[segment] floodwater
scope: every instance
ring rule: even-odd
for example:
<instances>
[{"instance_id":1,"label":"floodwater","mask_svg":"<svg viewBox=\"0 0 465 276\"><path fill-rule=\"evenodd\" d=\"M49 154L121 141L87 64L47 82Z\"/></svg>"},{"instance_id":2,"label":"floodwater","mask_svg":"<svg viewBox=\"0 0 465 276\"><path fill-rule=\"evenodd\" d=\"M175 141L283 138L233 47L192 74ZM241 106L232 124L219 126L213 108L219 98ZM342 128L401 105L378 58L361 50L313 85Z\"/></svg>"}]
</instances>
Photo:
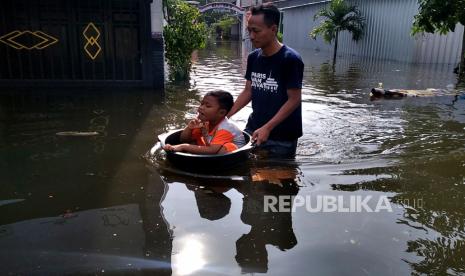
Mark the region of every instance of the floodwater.
<instances>
[{"instance_id":1,"label":"floodwater","mask_svg":"<svg viewBox=\"0 0 465 276\"><path fill-rule=\"evenodd\" d=\"M238 42L218 42L195 54L194 69L189 83L167 86L164 92L122 90L114 91L1 91L0 100L0 274L96 274L137 272L160 275L237 275L247 273L265 273L269 275L360 275L465 274L465 98L450 96L370 100L368 91L382 82L385 88L425 89L430 87L446 89L457 82L450 66L408 64L352 57L340 57L334 70L328 63L331 53L300 50L305 63L303 106L304 135L299 141L296 160L267 159L260 155L230 171L218 171L211 175L199 175L176 170L161 158L147 155L160 133L183 127L187 119L194 117L201 96L210 89L225 89L237 96L244 84L245 50ZM295 196L291 212L264 212L265 195L285 199ZM55 135L63 131L97 131L100 135L79 137ZM243 127L251 108L247 107L232 118Z\"/></svg>"}]
</instances>

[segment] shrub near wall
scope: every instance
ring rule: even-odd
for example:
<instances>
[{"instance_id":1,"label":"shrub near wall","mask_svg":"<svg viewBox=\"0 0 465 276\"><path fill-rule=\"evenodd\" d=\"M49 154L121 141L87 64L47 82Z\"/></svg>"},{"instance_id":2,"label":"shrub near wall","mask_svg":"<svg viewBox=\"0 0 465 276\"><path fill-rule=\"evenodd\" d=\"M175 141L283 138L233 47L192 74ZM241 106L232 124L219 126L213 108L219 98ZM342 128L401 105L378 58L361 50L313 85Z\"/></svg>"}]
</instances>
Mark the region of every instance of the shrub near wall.
<instances>
[{"instance_id":1,"label":"shrub near wall","mask_svg":"<svg viewBox=\"0 0 465 276\"><path fill-rule=\"evenodd\" d=\"M191 55L194 50L204 48L206 43L207 31L206 25L201 20L201 15L197 8L190 5L182 1L176 0L164 0L165 10L165 19L168 23L164 28L163 32L165 43L165 56L167 60L170 72L169 76L171 80L184 80L188 79L191 66Z\"/></svg>"}]
</instances>

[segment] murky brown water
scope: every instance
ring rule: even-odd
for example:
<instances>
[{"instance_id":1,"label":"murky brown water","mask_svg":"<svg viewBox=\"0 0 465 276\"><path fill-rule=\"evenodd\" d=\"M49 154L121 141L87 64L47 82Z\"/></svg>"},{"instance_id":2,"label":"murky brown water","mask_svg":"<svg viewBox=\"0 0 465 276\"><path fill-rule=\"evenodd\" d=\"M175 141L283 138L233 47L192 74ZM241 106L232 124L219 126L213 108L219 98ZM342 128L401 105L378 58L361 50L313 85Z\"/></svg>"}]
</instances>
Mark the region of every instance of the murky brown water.
<instances>
[{"instance_id":1,"label":"murky brown water","mask_svg":"<svg viewBox=\"0 0 465 276\"><path fill-rule=\"evenodd\" d=\"M168 86L163 97L148 91L35 91L27 94L4 90L0 98L0 271L4 274L44 274L130 272L152 272L181 275L237 275L243 273L266 273L270 275L335 275L460 274L465 273L465 207L465 99L450 97L369 101L368 90L382 81L387 88L443 88L456 82L448 67L425 65L419 66L353 58L340 58L335 71L326 63L330 54L301 51L306 66L303 96L304 136L300 139L297 160L253 160L238 169L206 177L185 174L173 170L162 160L155 167L142 156L154 145L156 135L183 126L186 119L194 116L200 98L208 89L221 88L238 95L244 83L244 50L239 44L222 42L198 53L190 85ZM346 208L354 197L371 198L368 204L374 210L379 198L388 197L392 210L341 212L314 210L319 198L337 198ZM262 210L265 195L297 195L310 201L314 211L295 206L295 212L267 213ZM101 135L93 137L65 137L54 135L61 131L99 131ZM243 127L251 109L246 108L233 118Z\"/></svg>"}]
</instances>

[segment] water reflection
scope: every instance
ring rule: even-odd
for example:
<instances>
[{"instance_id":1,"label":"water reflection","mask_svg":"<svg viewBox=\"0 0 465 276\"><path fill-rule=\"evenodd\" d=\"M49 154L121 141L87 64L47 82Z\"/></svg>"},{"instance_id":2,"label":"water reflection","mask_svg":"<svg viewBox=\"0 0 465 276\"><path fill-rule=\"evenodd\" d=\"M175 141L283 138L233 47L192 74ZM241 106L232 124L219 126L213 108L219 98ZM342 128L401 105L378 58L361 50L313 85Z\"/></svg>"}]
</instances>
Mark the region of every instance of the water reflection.
<instances>
[{"instance_id":1,"label":"water reflection","mask_svg":"<svg viewBox=\"0 0 465 276\"><path fill-rule=\"evenodd\" d=\"M336 71L336 69L332 64L328 63L323 63L317 67L311 69L314 74L311 74L306 80L307 83L312 85L313 88L322 92L326 94L332 94L340 92L341 90L346 91L352 91L358 88L358 83L362 76L360 69L359 71L360 65L358 64L349 64L347 69L342 74ZM342 79L351 80L349 83L345 83L341 82Z\"/></svg>"},{"instance_id":2,"label":"water reflection","mask_svg":"<svg viewBox=\"0 0 465 276\"><path fill-rule=\"evenodd\" d=\"M103 208L94 208L87 210L73 211L69 210L60 216L39 218L0 225L0 242L1 246L0 257L2 261L2 272L9 274L54 274L111 273L137 271L142 271L154 273L158 275L171 275L172 236L167 223L164 219L160 203L167 188L160 179L159 175L151 175L144 187L148 192L146 196L126 204L121 203ZM15 206L11 206L10 210L1 211L19 211Z\"/></svg>"},{"instance_id":3,"label":"water reflection","mask_svg":"<svg viewBox=\"0 0 465 276\"><path fill-rule=\"evenodd\" d=\"M0 95L2 115L0 124L3 131L0 141L1 162L0 171L0 213L0 260L4 274L66 274L85 273L149 272L171 276L172 235L169 224L164 218L161 203L168 189L158 173L147 171L139 155L153 143L153 131L164 132L169 124L179 125L179 119L164 118L162 98L151 91L138 91L136 95L126 91L85 91L35 91L31 93L17 91ZM56 136L57 131L98 131L100 135L89 137Z\"/></svg>"},{"instance_id":4,"label":"water reflection","mask_svg":"<svg viewBox=\"0 0 465 276\"><path fill-rule=\"evenodd\" d=\"M269 212L264 210L266 196L272 196L276 198L280 196L293 196L298 193L299 187L295 180L298 174L296 169L288 166L284 172L282 168L262 168L254 173L256 182L250 183L245 183L239 187L239 191L244 195L243 200L241 218L242 222L251 226L250 231L239 238L236 243L236 254L235 258L237 262L241 267L241 273L266 273L268 270L268 254L266 249L266 245L273 245L283 251L291 249L297 244L297 239L294 233L292 225L292 215L291 211L283 212ZM277 169L281 170L279 174L281 178L273 178L275 183L270 183L266 174L275 174Z\"/></svg>"},{"instance_id":5,"label":"water reflection","mask_svg":"<svg viewBox=\"0 0 465 276\"><path fill-rule=\"evenodd\" d=\"M148 175L148 183L146 188L145 201L139 205L143 223L143 227L145 235L145 247L144 245L145 256L151 259L158 260L165 263L167 265L157 270L157 275L171 275L172 270L171 266L172 244L173 234L169 224L164 217L162 203L168 191L168 185L163 181L158 173L153 172Z\"/></svg>"},{"instance_id":6,"label":"water reflection","mask_svg":"<svg viewBox=\"0 0 465 276\"><path fill-rule=\"evenodd\" d=\"M195 197L200 217L205 219L212 220L217 220L222 218L228 214L230 210L231 206L231 201L226 195L222 194L232 188L230 187L213 187L205 188L201 189L196 187L188 186L188 189L194 190Z\"/></svg>"},{"instance_id":7,"label":"water reflection","mask_svg":"<svg viewBox=\"0 0 465 276\"><path fill-rule=\"evenodd\" d=\"M412 270L418 273L433 274L457 274L464 273L465 269L461 260L464 251L465 225L465 215L463 211L463 200L465 196L464 186L465 174L463 169L465 157L464 138L464 124L453 120L449 116L446 121L437 115L442 113L437 106L418 104L413 107L409 107L405 115L407 123L404 130L405 134L402 138L391 140L384 144L389 147L397 146L398 152L398 158L396 164L388 168L372 168L347 171L343 174L361 175L386 174L386 178L373 181L365 181L347 185L333 184L334 189L344 191L355 191L366 190L386 192L396 194L390 199L394 203L400 205L403 211L402 216L397 219L396 223L407 226L416 232L423 233L414 238L408 240L406 244L406 251L422 257L419 261L405 261L410 265ZM442 126L440 131L437 126Z\"/></svg>"},{"instance_id":8,"label":"water reflection","mask_svg":"<svg viewBox=\"0 0 465 276\"><path fill-rule=\"evenodd\" d=\"M177 183L185 183L186 190L194 193L195 203L200 219L221 223L230 212L233 200L237 200L237 195L242 198L242 207L240 207L240 221L245 225L250 226L250 230L242 234L233 232L237 239L234 243L235 247L229 246L235 253L234 259L241 268L240 273L266 273L268 269L268 252L266 246L271 245L282 251L291 250L298 242L292 226L292 212L273 213L264 210L264 204L265 196L278 197L282 195L289 196L297 195L299 188L302 184L299 178L301 174L296 163L290 161L282 165L270 163L253 162L249 168L243 168L240 172L241 177L225 175L221 177L213 175L199 175L195 178L181 174L162 170L163 179L170 185L180 185ZM194 240L198 248L211 254L211 244L206 248L205 243L212 242L213 238L205 241L182 230L177 233L175 228L173 236L180 236L177 256L175 264L177 274L184 275L190 273L197 274L211 273L215 266L210 259L209 262L201 261L204 265L190 269L187 273L185 266L190 267L189 263L184 259L186 242ZM170 217L178 227L184 228L189 222ZM218 274L227 272L227 267L220 267L213 271ZM178 213L180 208L168 207L167 213L173 208L172 212ZM231 199L228 195L233 191L238 194ZM193 213L188 211L187 216L192 217ZM200 252L195 256L199 257ZM223 246L222 252L226 246Z\"/></svg>"}]
</instances>

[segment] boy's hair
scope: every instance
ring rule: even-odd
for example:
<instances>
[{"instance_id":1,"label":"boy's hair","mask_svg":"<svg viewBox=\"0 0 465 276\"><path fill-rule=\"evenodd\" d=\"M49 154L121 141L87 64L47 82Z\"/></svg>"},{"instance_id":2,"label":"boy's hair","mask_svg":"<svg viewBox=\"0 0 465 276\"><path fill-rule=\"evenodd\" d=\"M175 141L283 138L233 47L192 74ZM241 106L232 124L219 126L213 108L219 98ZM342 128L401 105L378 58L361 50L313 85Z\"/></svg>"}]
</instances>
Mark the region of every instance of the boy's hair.
<instances>
[{"instance_id":1,"label":"boy's hair","mask_svg":"<svg viewBox=\"0 0 465 276\"><path fill-rule=\"evenodd\" d=\"M267 4L263 4L256 6L252 7L251 10L252 15L258 15L263 14L264 18L264 21L267 26L270 27L273 25L279 26L280 20L280 12L278 8L274 5L269 3L265 3Z\"/></svg>"},{"instance_id":2,"label":"boy's hair","mask_svg":"<svg viewBox=\"0 0 465 276\"><path fill-rule=\"evenodd\" d=\"M225 109L227 114L230 111L234 103L233 96L228 92L221 90L215 90L207 93L205 96L211 96L216 98L218 102L221 109Z\"/></svg>"}]
</instances>

